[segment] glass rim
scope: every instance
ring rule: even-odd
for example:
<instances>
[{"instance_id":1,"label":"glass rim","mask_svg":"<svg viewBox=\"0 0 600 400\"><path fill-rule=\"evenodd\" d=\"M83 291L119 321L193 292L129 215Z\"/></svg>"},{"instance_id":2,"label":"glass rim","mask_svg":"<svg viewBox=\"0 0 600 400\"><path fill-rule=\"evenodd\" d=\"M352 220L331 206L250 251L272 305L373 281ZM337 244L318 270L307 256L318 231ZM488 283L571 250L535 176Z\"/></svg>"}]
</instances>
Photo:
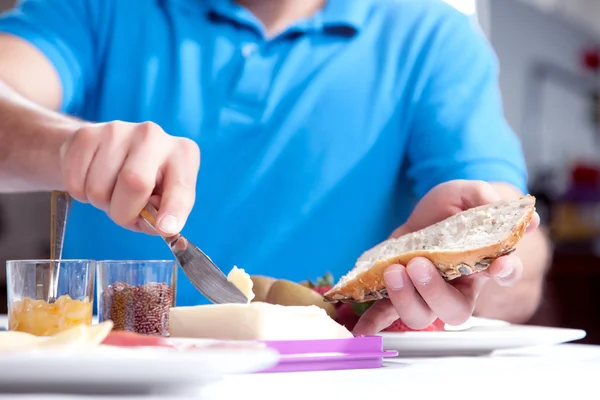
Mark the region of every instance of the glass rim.
<instances>
[{"instance_id":1,"label":"glass rim","mask_svg":"<svg viewBox=\"0 0 600 400\"><path fill-rule=\"evenodd\" d=\"M107 260L97 260L96 263L99 264L145 264L143 263L150 264L175 264L178 262L175 260L122 260L118 260L111 259Z\"/></svg>"},{"instance_id":2,"label":"glass rim","mask_svg":"<svg viewBox=\"0 0 600 400\"><path fill-rule=\"evenodd\" d=\"M93 259L52 259L20 259L6 260L6 264L25 263L31 264L34 263L49 263L53 262L62 263L96 263L97 261Z\"/></svg>"}]
</instances>

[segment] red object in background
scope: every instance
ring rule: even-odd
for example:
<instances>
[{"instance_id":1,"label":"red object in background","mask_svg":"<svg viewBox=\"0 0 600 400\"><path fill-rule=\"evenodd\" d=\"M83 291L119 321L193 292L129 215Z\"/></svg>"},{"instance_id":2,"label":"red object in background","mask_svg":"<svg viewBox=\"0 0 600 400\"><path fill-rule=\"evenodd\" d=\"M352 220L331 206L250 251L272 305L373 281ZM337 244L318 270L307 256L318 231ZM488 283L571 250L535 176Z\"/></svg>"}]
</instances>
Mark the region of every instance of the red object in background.
<instances>
[{"instance_id":1,"label":"red object in background","mask_svg":"<svg viewBox=\"0 0 600 400\"><path fill-rule=\"evenodd\" d=\"M600 169L597 167L592 165L578 164L574 166L571 172L571 177L573 185L592 185L597 186L600 182Z\"/></svg>"},{"instance_id":2,"label":"red object in background","mask_svg":"<svg viewBox=\"0 0 600 400\"><path fill-rule=\"evenodd\" d=\"M582 62L584 67L589 70L596 71L600 70L600 49L596 48L592 48L584 51L582 57Z\"/></svg>"}]
</instances>

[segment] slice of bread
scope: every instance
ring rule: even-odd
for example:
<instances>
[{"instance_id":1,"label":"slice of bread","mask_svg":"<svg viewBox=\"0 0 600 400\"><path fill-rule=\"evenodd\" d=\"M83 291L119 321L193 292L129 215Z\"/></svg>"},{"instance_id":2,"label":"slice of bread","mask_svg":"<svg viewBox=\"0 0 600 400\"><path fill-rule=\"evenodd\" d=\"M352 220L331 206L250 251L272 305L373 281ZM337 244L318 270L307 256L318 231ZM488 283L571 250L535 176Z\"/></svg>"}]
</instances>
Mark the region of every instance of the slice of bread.
<instances>
[{"instance_id":1,"label":"slice of bread","mask_svg":"<svg viewBox=\"0 0 600 400\"><path fill-rule=\"evenodd\" d=\"M515 246L524 234L535 212L535 197L528 195L514 200L503 201L473 208L454 215L440 222L415 232L385 241L362 254L351 271L339 280L333 288L324 294L325 300L331 302L364 302L387 298L387 293L383 276L385 269L392 264L406 265L414 257L424 257L430 260L446 280L450 280L482 271L488 268L492 261L499 257L509 254L514 251Z\"/></svg>"}]
</instances>

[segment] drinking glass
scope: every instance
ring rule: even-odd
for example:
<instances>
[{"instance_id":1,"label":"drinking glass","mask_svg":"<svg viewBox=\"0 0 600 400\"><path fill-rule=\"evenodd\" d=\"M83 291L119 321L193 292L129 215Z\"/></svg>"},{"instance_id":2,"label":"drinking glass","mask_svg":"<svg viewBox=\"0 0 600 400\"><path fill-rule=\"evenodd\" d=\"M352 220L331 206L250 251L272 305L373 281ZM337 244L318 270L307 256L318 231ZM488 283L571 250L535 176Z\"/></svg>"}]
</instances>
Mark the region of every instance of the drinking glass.
<instances>
[{"instance_id":1,"label":"drinking glass","mask_svg":"<svg viewBox=\"0 0 600 400\"><path fill-rule=\"evenodd\" d=\"M98 290L98 313L99 321L112 320L115 330L129 331L147 335L160 336L169 336L169 309L175 305L177 263L173 260L106 260L97 262Z\"/></svg>"},{"instance_id":2,"label":"drinking glass","mask_svg":"<svg viewBox=\"0 0 600 400\"><path fill-rule=\"evenodd\" d=\"M91 325L92 321L93 298L95 278L95 261L91 260L10 260L6 262L7 300L9 330L25 332L38 336L50 336L81 324Z\"/></svg>"}]
</instances>

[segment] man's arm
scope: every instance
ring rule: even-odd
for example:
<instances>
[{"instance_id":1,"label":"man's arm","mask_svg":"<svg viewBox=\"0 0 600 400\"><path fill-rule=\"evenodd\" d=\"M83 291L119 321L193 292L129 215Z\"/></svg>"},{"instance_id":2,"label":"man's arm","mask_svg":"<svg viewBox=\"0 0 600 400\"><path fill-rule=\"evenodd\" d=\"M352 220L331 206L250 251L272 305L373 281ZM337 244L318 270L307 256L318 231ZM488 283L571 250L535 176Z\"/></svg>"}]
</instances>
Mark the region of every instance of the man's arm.
<instances>
[{"instance_id":1,"label":"man's arm","mask_svg":"<svg viewBox=\"0 0 600 400\"><path fill-rule=\"evenodd\" d=\"M106 3L89 0L71 0L67 2L59 2L48 0L20 0L15 8L0 14L0 140L2 144L0 152L0 191L8 192L64 189L59 165L60 147L80 126L79 122L60 113L77 115L84 109L87 96L96 85L99 56L97 26Z\"/></svg>"},{"instance_id":2,"label":"man's arm","mask_svg":"<svg viewBox=\"0 0 600 400\"><path fill-rule=\"evenodd\" d=\"M491 281L486 284L476 302L475 316L505 320L512 323L526 323L537 310L541 301L546 274L551 262L551 243L542 225L538 229L525 235L518 245L515 254L519 256L523 264L523 277L515 287L503 287ZM523 195L520 191L512 185L501 183L491 183L503 199L510 199Z\"/></svg>"},{"instance_id":3,"label":"man's arm","mask_svg":"<svg viewBox=\"0 0 600 400\"><path fill-rule=\"evenodd\" d=\"M48 59L32 45L22 39L9 35L0 35L0 144L0 191L5 192L30 191L42 191L62 188L59 160L59 149L62 144L81 124L75 120L56 112L62 100L62 87L58 76Z\"/></svg>"},{"instance_id":4,"label":"man's arm","mask_svg":"<svg viewBox=\"0 0 600 400\"><path fill-rule=\"evenodd\" d=\"M469 19L446 4L435 3L437 8L447 10L441 12L439 21L432 30L432 38L429 42L429 61L424 63L421 69L424 89L418 102L408 148L408 176L414 183L414 189L419 199L425 196L431 189L444 182L456 180L473 180L496 182L494 186L503 198L513 198L527 191L527 170L521 143L503 115L502 99L498 83L499 64L492 48L485 38ZM523 262L525 275L519 284L512 288L503 287L493 282L488 283L476 303L476 315L505 319L514 322L524 322L534 313L540 302L544 279L549 262L549 242L541 228L525 235L517 247L517 254Z\"/></svg>"}]
</instances>

